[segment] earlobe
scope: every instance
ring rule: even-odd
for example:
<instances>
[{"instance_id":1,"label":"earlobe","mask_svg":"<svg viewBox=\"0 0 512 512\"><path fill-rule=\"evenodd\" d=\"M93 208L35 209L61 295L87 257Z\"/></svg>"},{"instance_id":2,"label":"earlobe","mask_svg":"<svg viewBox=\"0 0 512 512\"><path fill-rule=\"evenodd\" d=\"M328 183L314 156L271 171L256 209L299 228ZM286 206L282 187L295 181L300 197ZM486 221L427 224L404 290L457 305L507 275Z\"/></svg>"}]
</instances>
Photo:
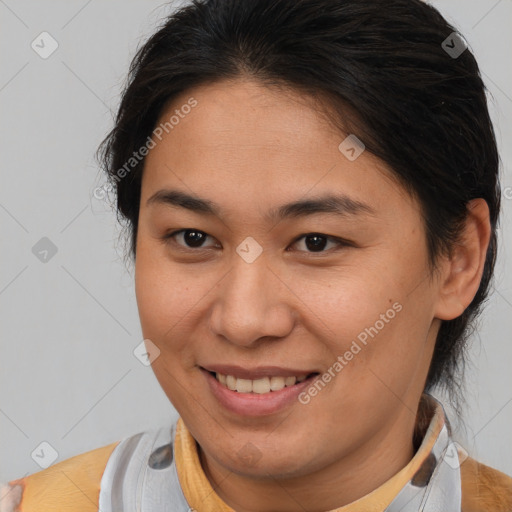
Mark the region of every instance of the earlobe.
<instances>
[{"instance_id":1,"label":"earlobe","mask_svg":"<svg viewBox=\"0 0 512 512\"><path fill-rule=\"evenodd\" d=\"M469 202L467 206L467 215L464 227L459 240L454 246L450 256L446 258L442 265L441 278L438 301L434 317L444 320L451 320L460 316L472 301L478 290L483 272L490 238L491 230L488 205L484 199L478 198Z\"/></svg>"}]
</instances>

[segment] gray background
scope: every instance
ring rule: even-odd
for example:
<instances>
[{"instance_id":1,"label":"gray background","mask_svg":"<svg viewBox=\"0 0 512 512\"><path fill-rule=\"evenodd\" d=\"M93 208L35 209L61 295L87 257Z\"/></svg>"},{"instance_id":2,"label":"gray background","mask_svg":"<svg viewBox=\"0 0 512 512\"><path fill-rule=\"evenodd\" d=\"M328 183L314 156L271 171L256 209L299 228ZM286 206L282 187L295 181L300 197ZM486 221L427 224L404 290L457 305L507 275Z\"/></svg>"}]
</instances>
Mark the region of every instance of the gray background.
<instances>
[{"instance_id":1,"label":"gray background","mask_svg":"<svg viewBox=\"0 0 512 512\"><path fill-rule=\"evenodd\" d=\"M167 424L177 416L151 372L132 353L142 339L133 288L133 271L125 264L114 215L106 202L95 198L92 191L104 183L92 154L110 127L128 65L139 43L152 32L170 7L160 1L134 0L27 1L0 0L0 54L1 162L3 175L0 196L2 259L0 269L1 346L0 447L0 482L41 470L38 464L50 461L53 449L39 444L45 440L57 451L58 461L146 429ZM479 62L487 85L503 163L504 208L500 232L501 241L495 291L490 297L479 335L474 337L471 352L472 364L468 371L469 395L464 417L465 429L458 430L457 439L474 457L512 475L512 389L511 362L512 274L504 269L511 266L512 162L512 32L512 0L446 0L432 2L466 37ZM48 59L42 59L31 47L31 43L42 31L48 31L60 46ZM57 247L57 253L43 262L31 250L45 236Z\"/></svg>"}]
</instances>

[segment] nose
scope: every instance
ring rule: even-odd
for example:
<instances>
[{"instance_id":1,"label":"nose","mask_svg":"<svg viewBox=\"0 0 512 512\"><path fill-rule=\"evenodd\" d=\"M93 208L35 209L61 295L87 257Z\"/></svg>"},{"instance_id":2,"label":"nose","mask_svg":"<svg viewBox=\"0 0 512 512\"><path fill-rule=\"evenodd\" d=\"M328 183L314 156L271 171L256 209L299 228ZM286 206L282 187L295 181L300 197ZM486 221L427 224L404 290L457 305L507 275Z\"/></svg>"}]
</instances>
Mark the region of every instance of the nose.
<instances>
[{"instance_id":1,"label":"nose","mask_svg":"<svg viewBox=\"0 0 512 512\"><path fill-rule=\"evenodd\" d=\"M264 258L260 258L252 263L247 263L241 259L235 263L231 271L221 283L217 290L217 296L212 309L210 321L210 329L217 335L223 337L233 344L248 347L255 345L263 338L279 338L287 336L293 329L295 323L296 315L290 300L291 292L279 278L276 271L270 268Z\"/></svg>"}]
</instances>

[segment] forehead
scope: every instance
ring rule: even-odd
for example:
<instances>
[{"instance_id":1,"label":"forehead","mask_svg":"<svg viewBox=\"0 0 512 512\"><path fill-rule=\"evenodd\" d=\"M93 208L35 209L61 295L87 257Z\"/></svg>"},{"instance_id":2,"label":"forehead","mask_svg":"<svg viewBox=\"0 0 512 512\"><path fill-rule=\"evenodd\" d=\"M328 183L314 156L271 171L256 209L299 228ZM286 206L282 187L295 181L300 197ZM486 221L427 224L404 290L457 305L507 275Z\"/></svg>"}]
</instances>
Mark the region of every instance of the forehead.
<instances>
[{"instance_id":1,"label":"forehead","mask_svg":"<svg viewBox=\"0 0 512 512\"><path fill-rule=\"evenodd\" d=\"M183 116L172 131L181 141L195 144L210 151L247 150L251 148L264 147L269 153L272 149L304 153L310 152L312 145L317 145L319 133L324 138L329 132L335 143L341 135L328 121L321 111L323 104L311 97L289 88L281 86L267 86L259 82L243 79L211 83L192 89L173 99L162 113L160 122L164 122L174 113L182 109L192 96L197 104L190 113ZM190 133L186 128L193 129L194 133Z\"/></svg>"},{"instance_id":2,"label":"forehead","mask_svg":"<svg viewBox=\"0 0 512 512\"><path fill-rule=\"evenodd\" d=\"M143 181L143 194L146 198L155 193L157 188L178 184L203 197L216 196L215 202L239 203L251 196L260 204L274 202L285 196L289 200L333 190L350 194L354 200L369 201L378 208L380 202L388 202L392 199L412 201L392 177L392 173L382 162L366 151L351 162L338 148L347 136L329 122L317 100L293 90L266 86L253 81L239 80L219 82L198 87L185 92L165 107L157 126L167 125L167 129L146 158ZM196 103L193 109L185 108L191 101ZM172 116L174 124L168 126Z\"/></svg>"}]
</instances>

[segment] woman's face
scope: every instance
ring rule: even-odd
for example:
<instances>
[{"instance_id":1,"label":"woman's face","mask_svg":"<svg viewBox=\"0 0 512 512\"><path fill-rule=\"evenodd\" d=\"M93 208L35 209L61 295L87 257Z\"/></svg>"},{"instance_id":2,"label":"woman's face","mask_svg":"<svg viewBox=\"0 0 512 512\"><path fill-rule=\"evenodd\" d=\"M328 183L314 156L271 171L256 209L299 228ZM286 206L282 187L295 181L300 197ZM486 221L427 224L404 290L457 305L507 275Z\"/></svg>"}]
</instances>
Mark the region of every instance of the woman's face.
<instances>
[{"instance_id":1,"label":"woman's face","mask_svg":"<svg viewBox=\"0 0 512 512\"><path fill-rule=\"evenodd\" d=\"M199 87L180 96L162 116L162 124L174 117L147 156L142 183L136 254L136 293L144 337L157 346L161 354L152 362L156 377L206 455L218 465L242 475L300 476L310 474L339 460L365 456L396 436L410 439L439 324L439 285L429 272L425 234L418 204L395 183L381 162L349 140L338 146L347 137L331 126L307 98L293 92L264 87L254 82L240 80ZM226 376L232 391L211 374L216 371Z\"/></svg>"}]
</instances>

